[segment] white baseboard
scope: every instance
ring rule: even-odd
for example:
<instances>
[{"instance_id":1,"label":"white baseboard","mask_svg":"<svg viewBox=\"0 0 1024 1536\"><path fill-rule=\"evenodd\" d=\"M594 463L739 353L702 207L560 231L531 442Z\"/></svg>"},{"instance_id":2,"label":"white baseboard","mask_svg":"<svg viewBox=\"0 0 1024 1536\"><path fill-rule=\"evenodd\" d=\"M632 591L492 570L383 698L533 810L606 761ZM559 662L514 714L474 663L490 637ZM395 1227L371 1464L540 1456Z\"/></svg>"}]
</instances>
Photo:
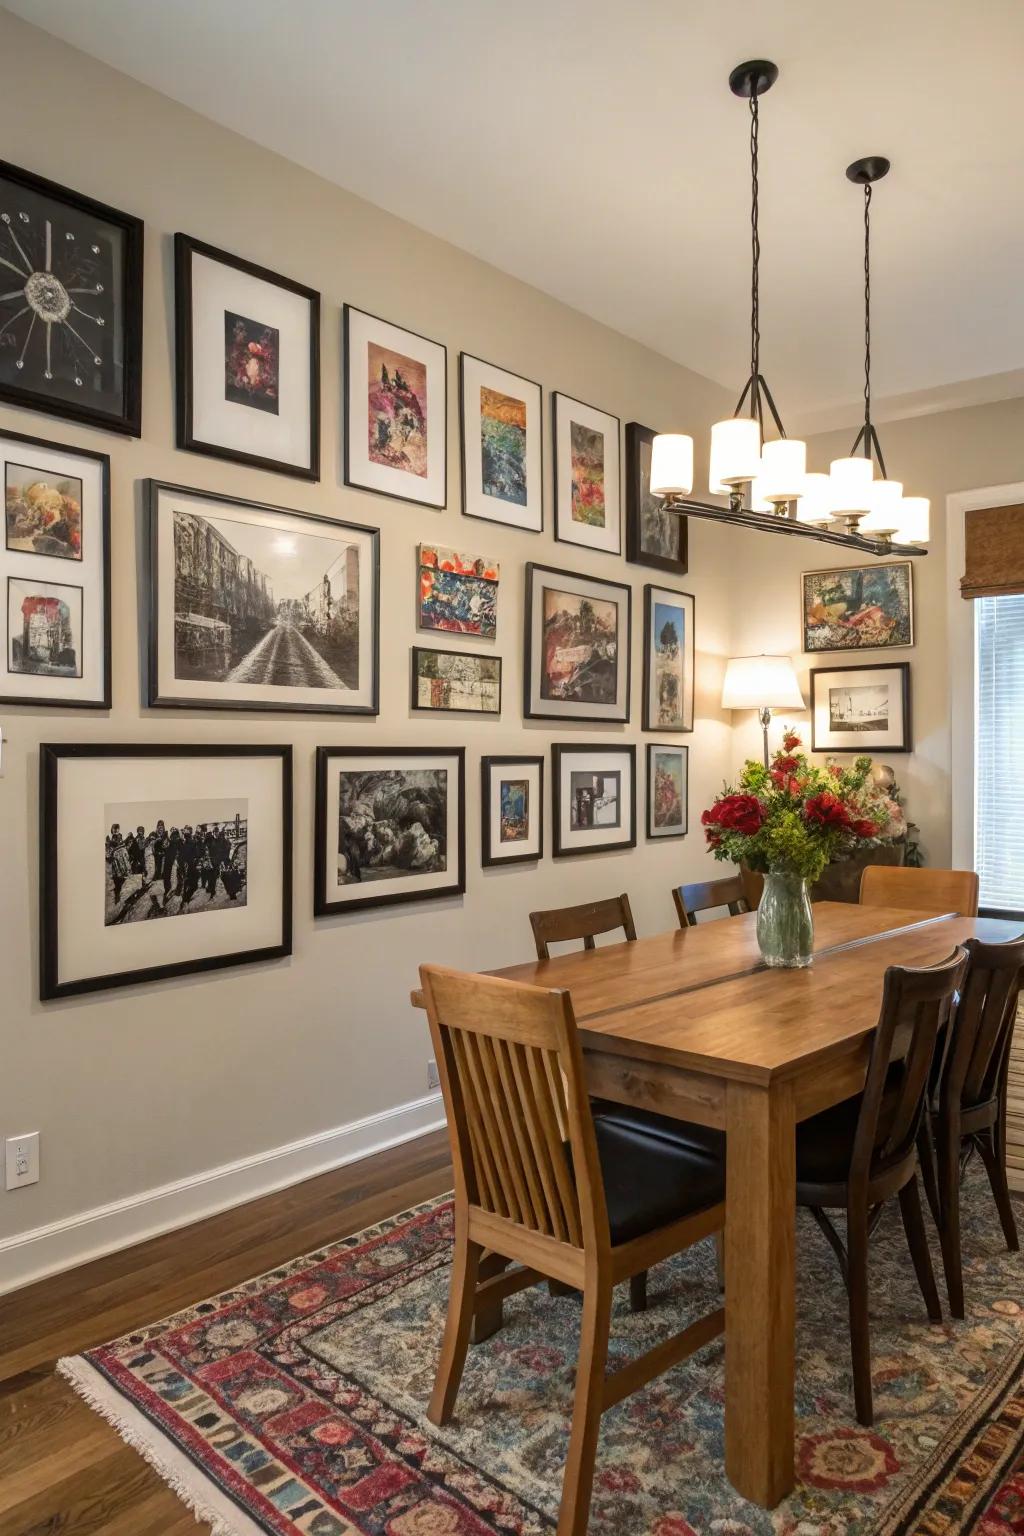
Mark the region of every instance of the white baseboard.
<instances>
[{"instance_id":1,"label":"white baseboard","mask_svg":"<svg viewBox=\"0 0 1024 1536\"><path fill-rule=\"evenodd\" d=\"M428 1133L446 1124L441 1095L436 1093L344 1125L41 1226L0 1241L0 1295L51 1275L183 1226Z\"/></svg>"}]
</instances>

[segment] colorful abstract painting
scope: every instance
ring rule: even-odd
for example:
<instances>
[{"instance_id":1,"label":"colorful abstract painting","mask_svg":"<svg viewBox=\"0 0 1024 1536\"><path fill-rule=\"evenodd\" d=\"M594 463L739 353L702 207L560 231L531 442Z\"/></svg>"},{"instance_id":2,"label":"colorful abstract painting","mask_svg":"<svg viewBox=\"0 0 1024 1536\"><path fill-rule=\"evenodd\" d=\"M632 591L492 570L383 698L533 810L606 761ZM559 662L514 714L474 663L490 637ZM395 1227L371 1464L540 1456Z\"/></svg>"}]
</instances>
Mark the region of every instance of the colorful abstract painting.
<instances>
[{"instance_id":1,"label":"colorful abstract painting","mask_svg":"<svg viewBox=\"0 0 1024 1536\"><path fill-rule=\"evenodd\" d=\"M529 782L525 779L502 779L500 785L500 843L505 844L525 841L529 834Z\"/></svg>"},{"instance_id":2,"label":"colorful abstract painting","mask_svg":"<svg viewBox=\"0 0 1024 1536\"><path fill-rule=\"evenodd\" d=\"M657 600L653 603L651 640L654 657L654 684L656 707L655 724L659 727L679 727L682 723L684 664L685 615L683 607Z\"/></svg>"},{"instance_id":3,"label":"colorful abstract painting","mask_svg":"<svg viewBox=\"0 0 1024 1536\"><path fill-rule=\"evenodd\" d=\"M405 471L426 478L428 469L427 367L424 362L392 350L370 340L367 349L368 387L367 447L370 462Z\"/></svg>"},{"instance_id":4,"label":"colorful abstract painting","mask_svg":"<svg viewBox=\"0 0 1024 1536\"><path fill-rule=\"evenodd\" d=\"M482 462L482 488L484 494L523 506L527 504L527 486L526 463L527 435L526 402L486 386L480 386L480 419Z\"/></svg>"},{"instance_id":5,"label":"colorful abstract painting","mask_svg":"<svg viewBox=\"0 0 1024 1536\"><path fill-rule=\"evenodd\" d=\"M225 342L225 399L233 403L246 405L275 415L279 414L279 364L280 334L278 329L226 310L224 320Z\"/></svg>"},{"instance_id":6,"label":"colorful abstract painting","mask_svg":"<svg viewBox=\"0 0 1024 1536\"><path fill-rule=\"evenodd\" d=\"M900 647L913 645L912 569L909 560L879 565L852 567L804 573L802 577L803 618L803 647L806 652Z\"/></svg>"},{"instance_id":7,"label":"colorful abstract painting","mask_svg":"<svg viewBox=\"0 0 1024 1536\"><path fill-rule=\"evenodd\" d=\"M488 638L496 634L497 598L500 570L498 562L431 545L421 545L419 559L419 624L422 629L461 633Z\"/></svg>"},{"instance_id":8,"label":"colorful abstract painting","mask_svg":"<svg viewBox=\"0 0 1024 1536\"><path fill-rule=\"evenodd\" d=\"M498 714L501 706L501 657L481 656L413 647L413 707L418 709Z\"/></svg>"},{"instance_id":9,"label":"colorful abstract painting","mask_svg":"<svg viewBox=\"0 0 1024 1536\"><path fill-rule=\"evenodd\" d=\"M8 581L8 669L10 673L30 674L37 677L78 678L82 677L82 587L60 583L45 583L11 577Z\"/></svg>"},{"instance_id":10,"label":"colorful abstract painting","mask_svg":"<svg viewBox=\"0 0 1024 1536\"><path fill-rule=\"evenodd\" d=\"M657 749L654 754L652 796L653 826L656 830L680 828L684 823L682 754L676 749L662 751Z\"/></svg>"},{"instance_id":11,"label":"colorful abstract painting","mask_svg":"<svg viewBox=\"0 0 1024 1536\"><path fill-rule=\"evenodd\" d=\"M613 704L616 700L618 625L618 604L614 601L585 597L546 586L543 592L543 629L544 651L541 681L541 698L555 700L569 700L579 703Z\"/></svg>"},{"instance_id":12,"label":"colorful abstract painting","mask_svg":"<svg viewBox=\"0 0 1024 1536\"><path fill-rule=\"evenodd\" d=\"M7 550L78 561L82 559L82 512L83 490L81 479L58 474L42 474L36 469L7 461L5 465L5 535Z\"/></svg>"},{"instance_id":13,"label":"colorful abstract painting","mask_svg":"<svg viewBox=\"0 0 1024 1536\"><path fill-rule=\"evenodd\" d=\"M572 481L571 498L571 514L573 521L603 528L606 516L605 497L604 433L572 420L570 428L571 474Z\"/></svg>"}]
</instances>

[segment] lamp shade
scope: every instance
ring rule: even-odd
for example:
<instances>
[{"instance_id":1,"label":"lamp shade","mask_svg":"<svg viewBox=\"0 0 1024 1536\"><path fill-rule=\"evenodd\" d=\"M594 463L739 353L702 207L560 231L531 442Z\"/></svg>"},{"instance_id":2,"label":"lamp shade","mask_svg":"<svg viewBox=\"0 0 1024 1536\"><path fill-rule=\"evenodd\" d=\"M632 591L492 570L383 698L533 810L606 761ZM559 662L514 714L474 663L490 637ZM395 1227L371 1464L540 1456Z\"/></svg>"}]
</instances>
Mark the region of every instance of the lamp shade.
<instances>
[{"instance_id":1,"label":"lamp shade","mask_svg":"<svg viewBox=\"0 0 1024 1536\"><path fill-rule=\"evenodd\" d=\"M792 661L788 656L755 655L733 658L728 661L723 686L721 703L723 708L732 709L756 708L789 709L804 709L804 702Z\"/></svg>"},{"instance_id":2,"label":"lamp shade","mask_svg":"<svg viewBox=\"0 0 1024 1536\"><path fill-rule=\"evenodd\" d=\"M859 457L833 459L830 466L831 491L833 514L839 516L867 514L871 507L871 491L874 469L871 459Z\"/></svg>"},{"instance_id":3,"label":"lamp shade","mask_svg":"<svg viewBox=\"0 0 1024 1536\"><path fill-rule=\"evenodd\" d=\"M797 505L796 516L798 521L815 526L826 526L831 519L831 485L829 475L822 472L808 472L804 478L804 491Z\"/></svg>"},{"instance_id":4,"label":"lamp shade","mask_svg":"<svg viewBox=\"0 0 1024 1536\"><path fill-rule=\"evenodd\" d=\"M755 418L735 417L713 424L711 431L711 451L709 479L712 486L718 485L733 486L753 480L759 472L761 445L759 422Z\"/></svg>"},{"instance_id":5,"label":"lamp shade","mask_svg":"<svg viewBox=\"0 0 1024 1536\"><path fill-rule=\"evenodd\" d=\"M763 476L759 474L750 482L749 493L749 511L763 513L774 513L774 504L763 494Z\"/></svg>"},{"instance_id":6,"label":"lamp shade","mask_svg":"<svg viewBox=\"0 0 1024 1536\"><path fill-rule=\"evenodd\" d=\"M779 438L764 443L761 454L760 491L765 500L776 504L798 499L802 496L806 474L806 443L797 439Z\"/></svg>"},{"instance_id":7,"label":"lamp shade","mask_svg":"<svg viewBox=\"0 0 1024 1536\"><path fill-rule=\"evenodd\" d=\"M893 535L899 526L900 508L903 499L903 483L895 480L882 479L873 482L870 489L871 507L859 523L858 532L875 535Z\"/></svg>"},{"instance_id":8,"label":"lamp shade","mask_svg":"<svg viewBox=\"0 0 1024 1536\"><path fill-rule=\"evenodd\" d=\"M929 542L930 526L930 502L927 497L903 497L898 510L898 524L896 532L897 541L903 543L925 545Z\"/></svg>"},{"instance_id":9,"label":"lamp shade","mask_svg":"<svg viewBox=\"0 0 1024 1536\"><path fill-rule=\"evenodd\" d=\"M693 486L693 456L694 446L692 437L684 434L657 434L652 441L650 476L650 492L659 496L674 495L689 496Z\"/></svg>"}]
</instances>

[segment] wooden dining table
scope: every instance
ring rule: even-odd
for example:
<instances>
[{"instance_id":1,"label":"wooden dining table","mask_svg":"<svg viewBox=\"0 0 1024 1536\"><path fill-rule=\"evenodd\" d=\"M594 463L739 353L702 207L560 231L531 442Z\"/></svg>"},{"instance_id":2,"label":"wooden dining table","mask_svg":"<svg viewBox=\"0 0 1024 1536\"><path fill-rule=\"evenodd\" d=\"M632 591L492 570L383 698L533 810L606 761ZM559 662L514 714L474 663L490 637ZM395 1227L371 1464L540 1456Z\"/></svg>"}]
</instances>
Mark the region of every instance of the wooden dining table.
<instances>
[{"instance_id":1,"label":"wooden dining table","mask_svg":"<svg viewBox=\"0 0 1024 1536\"><path fill-rule=\"evenodd\" d=\"M725 1311L725 1471L738 1493L767 1509L775 1506L794 1486L795 1268L795 1126L861 1090L886 967L934 965L971 935L993 943L1019 936L1019 922L823 901L815 905L814 962L804 970L769 970L759 956L753 913L503 968L490 974L545 987L566 988L572 997L591 1095L726 1131ZM417 988L411 1002L424 1006Z\"/></svg>"}]
</instances>

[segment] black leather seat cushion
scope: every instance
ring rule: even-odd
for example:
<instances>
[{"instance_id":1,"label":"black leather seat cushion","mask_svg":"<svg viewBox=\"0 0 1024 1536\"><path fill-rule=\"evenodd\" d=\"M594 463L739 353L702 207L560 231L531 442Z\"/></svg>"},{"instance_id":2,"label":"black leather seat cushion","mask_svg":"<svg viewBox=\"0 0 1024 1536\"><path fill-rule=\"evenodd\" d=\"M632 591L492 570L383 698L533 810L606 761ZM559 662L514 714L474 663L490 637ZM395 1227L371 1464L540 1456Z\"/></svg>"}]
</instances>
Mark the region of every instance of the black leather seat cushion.
<instances>
[{"instance_id":1,"label":"black leather seat cushion","mask_svg":"<svg viewBox=\"0 0 1024 1536\"><path fill-rule=\"evenodd\" d=\"M619 1245L722 1201L725 1193L725 1164L702 1152L634 1128L597 1119L594 1125L613 1246Z\"/></svg>"},{"instance_id":2,"label":"black leather seat cushion","mask_svg":"<svg viewBox=\"0 0 1024 1536\"><path fill-rule=\"evenodd\" d=\"M605 1123L626 1127L664 1138L686 1148L701 1151L716 1158L724 1159L726 1145L725 1132L649 1111L595 1099L592 1103L593 1116Z\"/></svg>"},{"instance_id":3,"label":"black leather seat cushion","mask_svg":"<svg viewBox=\"0 0 1024 1536\"><path fill-rule=\"evenodd\" d=\"M798 1124L796 1132L796 1183L824 1184L845 1182L848 1178L857 1123L861 1105L859 1094Z\"/></svg>"}]
</instances>

